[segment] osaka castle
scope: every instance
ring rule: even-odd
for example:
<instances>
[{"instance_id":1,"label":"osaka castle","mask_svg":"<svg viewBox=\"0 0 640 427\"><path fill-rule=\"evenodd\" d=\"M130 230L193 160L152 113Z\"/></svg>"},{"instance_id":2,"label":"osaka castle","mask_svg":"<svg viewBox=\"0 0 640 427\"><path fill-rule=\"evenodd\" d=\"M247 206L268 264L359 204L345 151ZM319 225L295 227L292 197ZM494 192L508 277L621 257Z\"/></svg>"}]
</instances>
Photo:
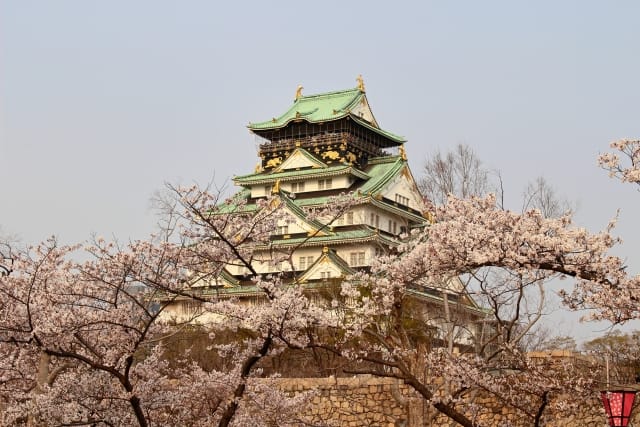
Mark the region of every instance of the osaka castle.
<instances>
[{"instance_id":1,"label":"osaka castle","mask_svg":"<svg viewBox=\"0 0 640 427\"><path fill-rule=\"evenodd\" d=\"M423 199L407 161L404 138L381 128L371 109L361 76L355 88L305 96L299 86L294 101L283 113L267 120L249 123L248 128L258 138L259 161L253 173L236 176L234 182L241 190L217 211L232 216L240 206L243 213L259 210L259 205L267 200L276 201L286 214L278 220L267 244L256 246L251 257L251 269L258 274L282 273L283 280L317 290L329 283L337 283L344 278L370 266L375 258L385 254L392 254L412 229L428 226L430 216L424 209ZM231 296L254 301L261 293L253 284L247 266L240 263L229 263L214 281L196 281L191 288L200 295ZM347 195L351 202L338 214L329 218L309 214L333 204L341 195ZM177 317L194 315L193 303L185 299L170 311ZM422 287L417 296L437 303L442 297L441 292ZM453 292L449 298L460 299L461 292Z\"/></svg>"}]
</instances>

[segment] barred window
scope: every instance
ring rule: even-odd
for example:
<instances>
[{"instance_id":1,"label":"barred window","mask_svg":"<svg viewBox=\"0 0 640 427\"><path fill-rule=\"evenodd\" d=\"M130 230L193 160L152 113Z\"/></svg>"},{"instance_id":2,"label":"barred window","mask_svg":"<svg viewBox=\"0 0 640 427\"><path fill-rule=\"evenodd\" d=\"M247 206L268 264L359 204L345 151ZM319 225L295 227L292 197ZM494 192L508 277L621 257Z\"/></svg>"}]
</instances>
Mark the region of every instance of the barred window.
<instances>
[{"instance_id":1,"label":"barred window","mask_svg":"<svg viewBox=\"0 0 640 427\"><path fill-rule=\"evenodd\" d=\"M330 178L326 178L328 179L322 179L318 180L318 189L320 190L327 189L331 189L332 187L332 179Z\"/></svg>"},{"instance_id":2,"label":"barred window","mask_svg":"<svg viewBox=\"0 0 640 427\"><path fill-rule=\"evenodd\" d=\"M304 192L305 187L305 183L303 182L300 182L296 183L292 183L291 186L291 192L295 193L300 192Z\"/></svg>"},{"instance_id":3,"label":"barred window","mask_svg":"<svg viewBox=\"0 0 640 427\"><path fill-rule=\"evenodd\" d=\"M347 212L346 217L346 224L350 225L354 224L354 213L352 212Z\"/></svg>"},{"instance_id":4,"label":"barred window","mask_svg":"<svg viewBox=\"0 0 640 427\"><path fill-rule=\"evenodd\" d=\"M350 266L364 266L365 264L365 254L364 250L359 252L352 252L350 253L349 262Z\"/></svg>"},{"instance_id":5,"label":"barred window","mask_svg":"<svg viewBox=\"0 0 640 427\"><path fill-rule=\"evenodd\" d=\"M395 201L400 204L407 206L409 206L409 198L406 197L399 194L396 194L395 197Z\"/></svg>"}]
</instances>

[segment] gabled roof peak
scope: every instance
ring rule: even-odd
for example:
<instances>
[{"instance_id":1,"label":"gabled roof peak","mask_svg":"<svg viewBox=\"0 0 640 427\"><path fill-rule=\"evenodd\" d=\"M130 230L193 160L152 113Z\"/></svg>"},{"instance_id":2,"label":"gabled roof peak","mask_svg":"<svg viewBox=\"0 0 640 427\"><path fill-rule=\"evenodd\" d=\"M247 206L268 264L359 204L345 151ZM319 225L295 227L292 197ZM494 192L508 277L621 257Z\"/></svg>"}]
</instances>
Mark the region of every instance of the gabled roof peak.
<instances>
[{"instance_id":1,"label":"gabled roof peak","mask_svg":"<svg viewBox=\"0 0 640 427\"><path fill-rule=\"evenodd\" d=\"M262 122L249 123L248 128L259 135L288 127L290 123L306 122L312 124L321 124L345 119L349 119L361 126L385 138L392 146L406 141L401 137L381 129L372 112L367 99L361 76L358 80L358 87L309 95L302 94L303 86L299 85L296 91L294 102L289 109L279 116Z\"/></svg>"},{"instance_id":2,"label":"gabled roof peak","mask_svg":"<svg viewBox=\"0 0 640 427\"><path fill-rule=\"evenodd\" d=\"M341 97L347 95L356 96L363 92L357 88L352 88L333 91L325 92L309 95L303 95L301 92L299 97L294 100L294 102L301 100L306 100L314 98L316 99L320 98Z\"/></svg>"},{"instance_id":3,"label":"gabled roof peak","mask_svg":"<svg viewBox=\"0 0 640 427\"><path fill-rule=\"evenodd\" d=\"M360 103L365 95L357 88L307 95L302 94L303 86L298 86L295 99L292 106L282 115L260 123L249 123L248 128L254 131L284 127L291 121L302 119L312 123L335 120L345 117ZM374 120L370 125L378 128L378 124Z\"/></svg>"}]
</instances>

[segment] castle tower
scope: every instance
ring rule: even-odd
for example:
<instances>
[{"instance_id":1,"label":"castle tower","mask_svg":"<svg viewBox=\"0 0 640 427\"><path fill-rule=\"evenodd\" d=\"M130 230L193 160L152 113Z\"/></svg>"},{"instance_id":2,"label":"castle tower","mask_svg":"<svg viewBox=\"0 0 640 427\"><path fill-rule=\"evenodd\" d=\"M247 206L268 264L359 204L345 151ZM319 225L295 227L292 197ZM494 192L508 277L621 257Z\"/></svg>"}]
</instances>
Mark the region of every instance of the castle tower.
<instances>
[{"instance_id":1,"label":"castle tower","mask_svg":"<svg viewBox=\"0 0 640 427\"><path fill-rule=\"evenodd\" d=\"M304 282L339 278L370 265L375 257L393 250L411 228L424 226L427 222L422 213L422 199L408 165L403 145L406 141L401 137L381 129L372 112L364 90L364 85L360 80L357 88L306 96L299 89L291 107L277 118L257 123L251 123L248 127L259 139L260 164L254 173L235 177L234 183L243 188L246 195L245 202L249 206L258 199L277 193L290 213L290 218L280 223L272 238L272 248L295 249L292 265L259 266L263 273L290 269ZM330 223L306 220L306 211L327 206L331 198L343 193L352 193L356 200L350 208L337 218L332 218ZM230 271L233 276L240 276L241 271Z\"/></svg>"},{"instance_id":2,"label":"castle tower","mask_svg":"<svg viewBox=\"0 0 640 427\"><path fill-rule=\"evenodd\" d=\"M293 104L282 114L269 120L249 124L248 128L259 140L259 162L253 173L234 177L234 182L241 190L216 211L220 214L258 213L261 199L275 201L285 210L266 245L255 247L251 259L251 269L258 274L281 273L285 283L306 286L310 289L323 289L362 269L368 269L377 256L393 254L412 229L429 226L428 215L424 210L423 200L408 164L403 138L381 128L373 114L366 96L364 85L360 77L356 88L306 96L302 94L302 86L298 87ZM260 297L260 291L254 287L249 269L241 263L231 263L224 268L215 281L208 280L194 283L191 288L196 292L243 297L253 300ZM338 214L332 218L312 217L309 212L327 207L341 194L349 194L352 201ZM443 292L418 283L412 293L428 304L442 304ZM453 279L451 285L455 290L448 299L457 301L463 293L459 281ZM463 304L475 312L478 306L469 298ZM190 314L190 301L184 300L183 314Z\"/></svg>"}]
</instances>

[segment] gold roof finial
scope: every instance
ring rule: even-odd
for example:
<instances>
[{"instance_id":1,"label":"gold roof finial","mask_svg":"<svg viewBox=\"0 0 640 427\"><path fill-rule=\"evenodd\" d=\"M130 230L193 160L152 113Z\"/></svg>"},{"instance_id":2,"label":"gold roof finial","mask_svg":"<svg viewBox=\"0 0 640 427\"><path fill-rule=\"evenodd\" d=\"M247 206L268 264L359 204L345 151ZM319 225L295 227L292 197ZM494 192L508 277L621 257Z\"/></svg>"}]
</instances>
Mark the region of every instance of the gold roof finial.
<instances>
[{"instance_id":1,"label":"gold roof finial","mask_svg":"<svg viewBox=\"0 0 640 427\"><path fill-rule=\"evenodd\" d=\"M365 92L365 87L363 79L361 74L359 74L356 80L357 80L357 85L358 89L362 92Z\"/></svg>"},{"instance_id":2,"label":"gold roof finial","mask_svg":"<svg viewBox=\"0 0 640 427\"><path fill-rule=\"evenodd\" d=\"M423 213L423 217L431 224L435 224L436 220L434 214L430 211L426 211Z\"/></svg>"},{"instance_id":3,"label":"gold roof finial","mask_svg":"<svg viewBox=\"0 0 640 427\"><path fill-rule=\"evenodd\" d=\"M281 180L277 179L272 188L272 194L276 194L280 192L280 181Z\"/></svg>"},{"instance_id":4,"label":"gold roof finial","mask_svg":"<svg viewBox=\"0 0 640 427\"><path fill-rule=\"evenodd\" d=\"M323 255L324 254L327 254L329 252L329 248L326 246L324 246L322 250Z\"/></svg>"},{"instance_id":5,"label":"gold roof finial","mask_svg":"<svg viewBox=\"0 0 640 427\"><path fill-rule=\"evenodd\" d=\"M406 150L405 152L404 144L403 144L399 146L399 153L402 159L406 161L407 159Z\"/></svg>"},{"instance_id":6,"label":"gold roof finial","mask_svg":"<svg viewBox=\"0 0 640 427\"><path fill-rule=\"evenodd\" d=\"M301 96L302 98L302 90L304 89L302 85L298 85L297 90L296 88L295 100L298 100Z\"/></svg>"}]
</instances>

